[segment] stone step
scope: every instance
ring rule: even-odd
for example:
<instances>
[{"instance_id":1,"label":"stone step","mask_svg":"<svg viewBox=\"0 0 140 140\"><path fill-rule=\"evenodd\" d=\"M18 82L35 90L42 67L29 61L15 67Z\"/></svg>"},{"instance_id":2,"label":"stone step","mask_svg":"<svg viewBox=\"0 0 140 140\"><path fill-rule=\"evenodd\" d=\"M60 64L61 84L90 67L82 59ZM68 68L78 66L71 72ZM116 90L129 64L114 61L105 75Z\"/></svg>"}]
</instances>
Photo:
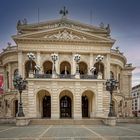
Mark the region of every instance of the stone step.
<instances>
[{"instance_id":1,"label":"stone step","mask_svg":"<svg viewBox=\"0 0 140 140\"><path fill-rule=\"evenodd\" d=\"M30 121L30 125L100 125L104 124L102 119L54 119L56 120L52 119L54 120L50 119L31 119Z\"/></svg>"}]
</instances>

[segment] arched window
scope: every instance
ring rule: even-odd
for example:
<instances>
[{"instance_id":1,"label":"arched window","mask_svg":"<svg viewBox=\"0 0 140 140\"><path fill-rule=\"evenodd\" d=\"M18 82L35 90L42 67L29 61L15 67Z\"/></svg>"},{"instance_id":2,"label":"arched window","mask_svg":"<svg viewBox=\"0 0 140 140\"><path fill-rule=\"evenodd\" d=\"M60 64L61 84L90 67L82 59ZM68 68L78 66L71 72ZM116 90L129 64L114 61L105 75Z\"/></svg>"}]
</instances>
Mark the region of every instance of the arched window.
<instances>
[{"instance_id":1,"label":"arched window","mask_svg":"<svg viewBox=\"0 0 140 140\"><path fill-rule=\"evenodd\" d=\"M60 74L71 74L71 66L69 62L65 61L61 63L60 66Z\"/></svg>"},{"instance_id":2,"label":"arched window","mask_svg":"<svg viewBox=\"0 0 140 140\"><path fill-rule=\"evenodd\" d=\"M18 69L15 69L14 73L14 77L16 77L18 74Z\"/></svg>"},{"instance_id":3,"label":"arched window","mask_svg":"<svg viewBox=\"0 0 140 140\"><path fill-rule=\"evenodd\" d=\"M30 66L30 61L28 60L25 64L25 77L27 78L29 76ZM35 70L35 66L36 64L33 60L32 63L33 73Z\"/></svg>"},{"instance_id":4,"label":"arched window","mask_svg":"<svg viewBox=\"0 0 140 140\"><path fill-rule=\"evenodd\" d=\"M84 62L80 62L79 65L79 73L82 75L86 75L88 72L88 67L86 63Z\"/></svg>"},{"instance_id":5,"label":"arched window","mask_svg":"<svg viewBox=\"0 0 140 140\"><path fill-rule=\"evenodd\" d=\"M94 72L94 76L95 74L97 76L99 71L100 72L102 73L102 77L104 80L104 64L102 62L98 62L94 64L94 68L95 66L96 68Z\"/></svg>"},{"instance_id":6,"label":"arched window","mask_svg":"<svg viewBox=\"0 0 140 140\"><path fill-rule=\"evenodd\" d=\"M110 79L114 79L114 74L111 70L110 73Z\"/></svg>"},{"instance_id":7,"label":"arched window","mask_svg":"<svg viewBox=\"0 0 140 140\"><path fill-rule=\"evenodd\" d=\"M50 61L45 61L43 64L43 68L44 74L52 74L52 69L53 63Z\"/></svg>"}]
</instances>

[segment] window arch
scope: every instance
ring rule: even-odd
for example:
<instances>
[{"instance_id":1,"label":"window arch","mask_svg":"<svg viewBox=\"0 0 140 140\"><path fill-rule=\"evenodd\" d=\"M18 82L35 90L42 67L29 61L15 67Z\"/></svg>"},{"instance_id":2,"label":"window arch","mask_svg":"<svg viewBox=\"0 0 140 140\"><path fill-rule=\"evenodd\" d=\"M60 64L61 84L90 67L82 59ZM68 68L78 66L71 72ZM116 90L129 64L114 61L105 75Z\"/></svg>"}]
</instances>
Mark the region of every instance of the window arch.
<instances>
[{"instance_id":1,"label":"window arch","mask_svg":"<svg viewBox=\"0 0 140 140\"><path fill-rule=\"evenodd\" d=\"M25 64L25 77L27 78L29 76L30 66L30 60L28 60ZM35 65L36 65L35 61L32 61L32 63L33 73L35 70Z\"/></svg>"},{"instance_id":2,"label":"window arch","mask_svg":"<svg viewBox=\"0 0 140 140\"><path fill-rule=\"evenodd\" d=\"M43 64L43 70L45 74L52 74L52 69L53 63L50 61L45 61Z\"/></svg>"},{"instance_id":3,"label":"window arch","mask_svg":"<svg viewBox=\"0 0 140 140\"><path fill-rule=\"evenodd\" d=\"M98 62L94 64L94 68L95 66L96 68L94 72L94 76L95 74L97 76L100 71L102 74L103 80L104 78L104 64L102 62Z\"/></svg>"},{"instance_id":4,"label":"window arch","mask_svg":"<svg viewBox=\"0 0 140 140\"><path fill-rule=\"evenodd\" d=\"M71 74L71 66L69 62L65 61L63 61L60 65L60 74Z\"/></svg>"},{"instance_id":5,"label":"window arch","mask_svg":"<svg viewBox=\"0 0 140 140\"><path fill-rule=\"evenodd\" d=\"M110 79L114 79L114 74L111 70L110 73Z\"/></svg>"},{"instance_id":6,"label":"window arch","mask_svg":"<svg viewBox=\"0 0 140 140\"><path fill-rule=\"evenodd\" d=\"M84 62L80 62L79 65L79 73L82 75L86 75L88 72L88 67L86 63Z\"/></svg>"}]
</instances>

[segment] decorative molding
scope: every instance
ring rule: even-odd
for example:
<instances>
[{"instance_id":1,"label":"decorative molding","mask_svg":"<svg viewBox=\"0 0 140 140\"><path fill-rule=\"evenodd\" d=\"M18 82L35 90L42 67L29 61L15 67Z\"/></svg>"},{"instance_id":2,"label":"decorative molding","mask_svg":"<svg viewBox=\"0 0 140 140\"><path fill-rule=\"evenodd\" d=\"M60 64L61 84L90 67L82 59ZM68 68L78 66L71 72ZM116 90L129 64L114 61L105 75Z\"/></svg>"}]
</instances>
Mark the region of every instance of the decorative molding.
<instances>
[{"instance_id":1,"label":"decorative molding","mask_svg":"<svg viewBox=\"0 0 140 140\"><path fill-rule=\"evenodd\" d=\"M64 29L61 33L60 30L57 34L49 35L51 36L47 35L43 37L45 38L50 39L65 40L85 40L87 39L83 36L78 36L73 34L71 30L70 32L65 29L65 31Z\"/></svg>"}]
</instances>

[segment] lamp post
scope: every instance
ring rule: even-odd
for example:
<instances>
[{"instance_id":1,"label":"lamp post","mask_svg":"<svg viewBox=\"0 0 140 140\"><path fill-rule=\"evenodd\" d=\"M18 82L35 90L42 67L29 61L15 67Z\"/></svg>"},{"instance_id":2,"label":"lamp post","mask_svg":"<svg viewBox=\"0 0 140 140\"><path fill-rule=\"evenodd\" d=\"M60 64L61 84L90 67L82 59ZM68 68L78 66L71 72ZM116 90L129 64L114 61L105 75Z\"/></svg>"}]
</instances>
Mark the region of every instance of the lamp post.
<instances>
[{"instance_id":1,"label":"lamp post","mask_svg":"<svg viewBox=\"0 0 140 140\"><path fill-rule=\"evenodd\" d=\"M33 71L33 68L32 63L35 58L35 55L32 53L27 53L27 55L30 61L30 71L34 72Z\"/></svg>"},{"instance_id":2,"label":"lamp post","mask_svg":"<svg viewBox=\"0 0 140 140\"><path fill-rule=\"evenodd\" d=\"M110 105L108 117L112 117L115 116L113 109L113 102L112 98L113 90L117 89L118 84L117 80L112 79L108 79L106 82L106 90L110 92Z\"/></svg>"},{"instance_id":3,"label":"lamp post","mask_svg":"<svg viewBox=\"0 0 140 140\"><path fill-rule=\"evenodd\" d=\"M78 64L80 60L81 56L82 55L76 54L75 53L74 59L76 63L76 74L79 74L79 65Z\"/></svg>"},{"instance_id":4,"label":"lamp post","mask_svg":"<svg viewBox=\"0 0 140 140\"><path fill-rule=\"evenodd\" d=\"M51 54L52 59L53 63L52 76L54 79L56 76L56 71L55 64L57 63L55 63L58 59L58 54L52 53L54 54Z\"/></svg>"},{"instance_id":5,"label":"lamp post","mask_svg":"<svg viewBox=\"0 0 140 140\"><path fill-rule=\"evenodd\" d=\"M13 83L15 88L19 91L20 95L19 106L18 113L18 117L24 117L25 116L23 112L22 101L22 96L21 98L22 92L22 91L26 89L27 80L26 82L26 80L22 80L24 79L20 76L22 75L18 75L14 78Z\"/></svg>"},{"instance_id":6,"label":"lamp post","mask_svg":"<svg viewBox=\"0 0 140 140\"><path fill-rule=\"evenodd\" d=\"M99 54L96 58L96 62L100 63L99 64L98 79L102 79L102 75L100 67L100 64L104 58L104 56L100 55Z\"/></svg>"}]
</instances>

